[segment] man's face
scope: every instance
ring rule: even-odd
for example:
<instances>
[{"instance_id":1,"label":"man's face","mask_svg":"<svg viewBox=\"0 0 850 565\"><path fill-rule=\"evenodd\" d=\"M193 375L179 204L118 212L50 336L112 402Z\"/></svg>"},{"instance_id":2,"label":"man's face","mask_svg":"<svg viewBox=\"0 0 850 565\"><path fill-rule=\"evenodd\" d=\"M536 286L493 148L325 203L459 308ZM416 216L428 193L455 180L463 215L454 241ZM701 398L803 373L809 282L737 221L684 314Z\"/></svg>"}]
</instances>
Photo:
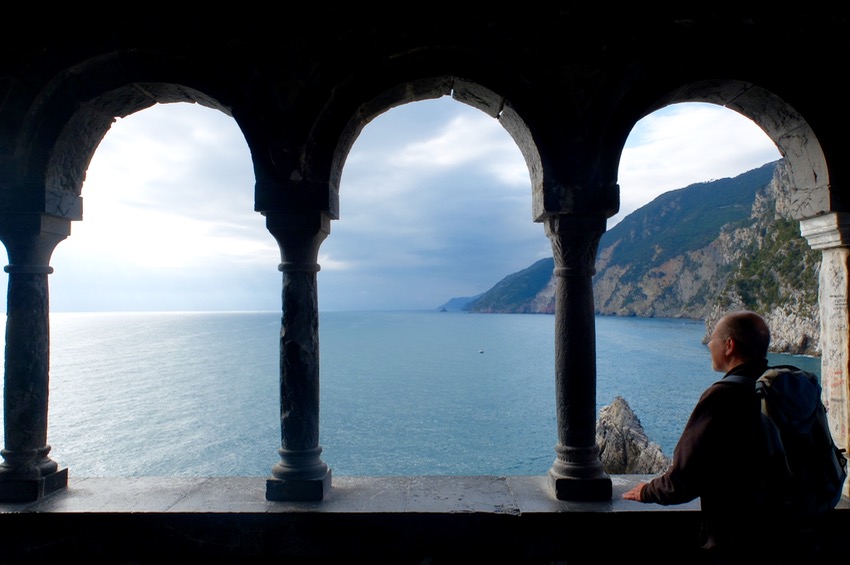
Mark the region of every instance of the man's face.
<instances>
[{"instance_id":1,"label":"man's face","mask_svg":"<svg viewBox=\"0 0 850 565\"><path fill-rule=\"evenodd\" d=\"M725 346L726 340L722 338L722 320L717 325L707 345L710 352L712 364L712 369L721 372L726 372L726 363Z\"/></svg>"}]
</instances>

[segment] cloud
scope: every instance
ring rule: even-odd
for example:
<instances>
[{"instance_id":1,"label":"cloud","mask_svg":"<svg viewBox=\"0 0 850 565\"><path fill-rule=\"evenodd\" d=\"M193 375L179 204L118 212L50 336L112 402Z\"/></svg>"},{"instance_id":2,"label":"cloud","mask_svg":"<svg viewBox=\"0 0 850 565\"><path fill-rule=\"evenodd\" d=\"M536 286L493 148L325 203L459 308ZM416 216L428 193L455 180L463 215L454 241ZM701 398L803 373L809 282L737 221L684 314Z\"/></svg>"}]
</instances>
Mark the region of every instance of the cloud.
<instances>
[{"instance_id":1,"label":"cloud","mask_svg":"<svg viewBox=\"0 0 850 565\"><path fill-rule=\"evenodd\" d=\"M253 170L247 145L234 120L223 114L197 105L173 104L152 108L117 121L102 142L91 163L83 190L85 220L72 224L72 235L58 246L52 261L56 273L50 276L51 307L57 311L116 310L276 310L280 309L280 251L253 205ZM506 276L552 254L542 226L531 221L531 190L527 167L515 143L497 121L473 108L445 98L398 107L383 114L366 126L346 162L340 186L340 214L319 252L319 302L322 309L433 309L452 297L478 295ZM733 176L779 158L778 151L754 123L728 110L703 103L667 107L639 122L625 148L620 167L621 211L612 223L665 191L716 178Z\"/></svg>"},{"instance_id":2,"label":"cloud","mask_svg":"<svg viewBox=\"0 0 850 565\"><path fill-rule=\"evenodd\" d=\"M508 137L498 121L483 113L472 111L451 117L435 137L419 141L414 141L402 148L394 159L399 167L405 170L415 169L423 173L464 169L464 173L470 170L489 173L493 181L509 186L523 186L530 183L526 164L520 157L513 140ZM415 111L412 104L409 109Z\"/></svg>"},{"instance_id":3,"label":"cloud","mask_svg":"<svg viewBox=\"0 0 850 565\"><path fill-rule=\"evenodd\" d=\"M434 308L454 296L481 293L506 275L524 267L540 253L551 251L541 225L532 222L530 181L525 163L513 140L495 119L448 98L400 107L369 124L353 148L340 185L340 219L332 225L332 234L322 246L324 260L333 263L320 274L322 292L335 296L335 286L342 288L355 284L365 292L358 293L358 308L386 308L388 296L399 296L406 308ZM424 130L398 125L416 123L416 115L437 115ZM336 271L333 262L345 263L345 275ZM397 135L386 136L388 129ZM353 270L359 271L355 282Z\"/></svg>"},{"instance_id":4,"label":"cloud","mask_svg":"<svg viewBox=\"0 0 850 565\"><path fill-rule=\"evenodd\" d=\"M189 218L201 218L206 221L216 216L226 221L251 219L258 215L253 209L254 178L249 149L235 122L223 113L197 105L180 103L156 106L115 122L98 148L90 164L83 190L86 215L100 213L104 206L114 212L116 207L136 212L140 209L167 209Z\"/></svg>"},{"instance_id":5,"label":"cloud","mask_svg":"<svg viewBox=\"0 0 850 565\"><path fill-rule=\"evenodd\" d=\"M778 149L761 129L749 119L733 111L712 104L690 103L670 106L646 117L637 125L629 138L621 158L619 176L621 199L620 213L609 221L609 228L622 218L661 194L696 183L722 178L733 177L780 158Z\"/></svg>"}]
</instances>

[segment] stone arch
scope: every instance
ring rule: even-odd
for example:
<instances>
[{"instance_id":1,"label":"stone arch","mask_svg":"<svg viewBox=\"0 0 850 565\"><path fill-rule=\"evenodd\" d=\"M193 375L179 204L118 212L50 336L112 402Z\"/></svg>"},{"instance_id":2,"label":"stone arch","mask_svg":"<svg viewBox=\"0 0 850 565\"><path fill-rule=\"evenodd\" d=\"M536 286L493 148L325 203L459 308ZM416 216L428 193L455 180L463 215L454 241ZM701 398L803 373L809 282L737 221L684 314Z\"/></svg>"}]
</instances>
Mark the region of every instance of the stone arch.
<instances>
[{"instance_id":1,"label":"stone arch","mask_svg":"<svg viewBox=\"0 0 850 565\"><path fill-rule=\"evenodd\" d=\"M850 428L850 411L848 407L848 349L847 321L850 314L847 307L847 201L840 191L843 169L842 143L829 134L829 111L812 104L812 99L799 98L810 105L796 108L789 97L747 81L714 79L694 81L673 89L649 103L635 115L642 117L671 104L687 102L706 102L728 108L752 120L774 143L785 161L785 169L789 176L792 193L786 209L790 217L800 222L800 231L813 249L822 251L818 300L821 334L821 370L824 402L830 407L829 420L834 439L839 446L846 446ZM616 140L610 136L608 145L614 145Z\"/></svg>"},{"instance_id":2,"label":"stone arch","mask_svg":"<svg viewBox=\"0 0 850 565\"><path fill-rule=\"evenodd\" d=\"M773 92L751 83L735 80L704 80L691 83L670 93L653 104L644 115L668 105L683 102L703 102L716 104L742 114L757 124L774 143L785 160L794 192L789 208L795 219L809 218L831 212L834 199L830 193L829 167L825 152L815 132L803 116L789 103Z\"/></svg>"},{"instance_id":3,"label":"stone arch","mask_svg":"<svg viewBox=\"0 0 850 565\"><path fill-rule=\"evenodd\" d=\"M437 77L418 80L408 84L400 85L361 105L346 125L333 154L330 181L333 186L338 187L344 163L350 150L363 128L377 116L394 107L408 103L447 96L482 111L494 119L498 120L516 142L526 161L533 186L542 184L540 155L532 140L532 134L525 122L503 97L484 86L456 77Z\"/></svg>"},{"instance_id":4,"label":"stone arch","mask_svg":"<svg viewBox=\"0 0 850 565\"><path fill-rule=\"evenodd\" d=\"M533 103L522 86L508 85L503 89L516 95L503 94L489 86L492 81L447 75L412 80L398 84L364 101L353 104L343 121L330 110L324 115L308 145L310 169L315 174L314 180L326 179L333 194L334 218L338 217L338 199L339 183L347 155L363 128L378 115L402 104L447 96L478 109L498 120L516 143L525 160L531 182L532 214L534 221L541 222L548 216L564 213L588 214L609 217L616 213L618 206L618 190L615 173L618 151L600 143L589 145L600 151L600 155L589 155L583 142L589 136L597 136L584 121L577 106L570 113L561 108ZM607 115L607 109L602 109L598 115ZM629 129L624 129L623 144ZM323 169L327 171L327 177L318 171Z\"/></svg>"},{"instance_id":5,"label":"stone arch","mask_svg":"<svg viewBox=\"0 0 850 565\"><path fill-rule=\"evenodd\" d=\"M749 82L716 79L695 81L671 90L651 103L637 114L643 117L670 105L692 102L712 104L734 112L751 120L773 142L783 159L784 165L782 174L787 180L791 190L790 197L782 201L782 216L799 222L811 218L817 218L833 212L833 204L836 200L829 178L829 164L826 151L809 123L792 105L774 92ZM710 326L716 322L722 312L716 311L705 322ZM771 315L769 321L773 326L784 314Z\"/></svg>"},{"instance_id":6,"label":"stone arch","mask_svg":"<svg viewBox=\"0 0 850 565\"><path fill-rule=\"evenodd\" d=\"M33 109L22 121L15 143L15 154L19 159L12 182L19 190L44 191L44 196L32 194L29 201L43 203L44 208L36 211L71 220L82 220L81 193L87 168L96 149L116 118L122 118L158 103L196 103L232 115L229 108L213 96L199 89L209 85L193 74L183 73L158 59L154 65L160 78L155 80L141 80L149 71L145 70L145 61L131 61L115 56L102 56L69 68L50 81L30 104ZM191 83L199 86L186 86Z\"/></svg>"},{"instance_id":7,"label":"stone arch","mask_svg":"<svg viewBox=\"0 0 850 565\"><path fill-rule=\"evenodd\" d=\"M540 93L519 76L488 58L486 54L455 48L443 53L418 53L401 55L385 68L367 69L356 79L340 88L319 115L306 141L300 170L288 178L314 190L329 190L331 194L328 209L332 218L338 218L339 185L347 156L363 128L377 116L393 108L407 103L449 96L455 100L473 107L496 119L513 138L525 159L531 181L535 220L542 218L547 183L558 186L564 183L548 180L559 175L557 155L563 155L563 151L554 149L547 155L541 152L546 143L559 138L551 132L568 122L562 115L553 115L552 110L559 107L543 107L534 101Z\"/></svg>"}]
</instances>

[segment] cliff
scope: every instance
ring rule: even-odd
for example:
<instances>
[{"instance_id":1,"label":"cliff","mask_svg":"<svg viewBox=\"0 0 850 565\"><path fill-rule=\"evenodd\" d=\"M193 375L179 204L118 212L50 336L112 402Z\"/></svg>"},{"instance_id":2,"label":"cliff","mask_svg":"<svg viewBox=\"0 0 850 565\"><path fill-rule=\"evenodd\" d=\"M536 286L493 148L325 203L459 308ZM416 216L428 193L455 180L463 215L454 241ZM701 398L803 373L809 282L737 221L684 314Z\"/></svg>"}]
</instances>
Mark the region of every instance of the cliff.
<instances>
[{"instance_id":1,"label":"cliff","mask_svg":"<svg viewBox=\"0 0 850 565\"><path fill-rule=\"evenodd\" d=\"M820 356L820 324L818 300L818 284L821 261L820 253L812 250L800 233L799 222L788 219L789 181L783 161L775 169L774 179L757 198L754 204L751 225L723 231L716 243L722 257L727 258L737 267L726 280L718 297L704 317L706 325L705 342L717 321L725 312L738 309L750 309L763 315L772 331L771 352Z\"/></svg>"},{"instance_id":2,"label":"cliff","mask_svg":"<svg viewBox=\"0 0 850 565\"><path fill-rule=\"evenodd\" d=\"M800 234L798 223L788 218L787 204L790 187L783 159L732 178L700 183L664 194L622 220L601 237L593 282L595 311L599 315L704 319L708 334L719 316L728 310L747 308L765 315L773 332L772 352L819 355L820 328L817 298L820 254L810 249ZM554 260L545 259L507 277L465 307L472 312L554 313Z\"/></svg>"}]
</instances>

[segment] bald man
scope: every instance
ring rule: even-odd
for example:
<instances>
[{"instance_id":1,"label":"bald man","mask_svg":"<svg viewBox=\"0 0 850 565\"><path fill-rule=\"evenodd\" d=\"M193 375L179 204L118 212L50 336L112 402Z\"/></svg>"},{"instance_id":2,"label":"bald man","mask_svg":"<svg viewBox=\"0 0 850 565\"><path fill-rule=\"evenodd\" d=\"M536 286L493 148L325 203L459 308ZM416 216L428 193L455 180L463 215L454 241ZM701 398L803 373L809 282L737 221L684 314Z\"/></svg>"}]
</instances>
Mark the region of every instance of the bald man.
<instances>
[{"instance_id":1,"label":"bald man","mask_svg":"<svg viewBox=\"0 0 850 565\"><path fill-rule=\"evenodd\" d=\"M762 317L750 311L731 312L719 320L708 342L713 370L724 373L724 378L708 387L701 396L692 413L675 448L671 465L665 473L624 493L623 499L665 505L683 504L699 497L703 524L701 551L709 563L779 563L765 554L765 539L774 540L777 534L772 523L768 528L761 504L764 459L759 447L764 445L759 414L759 401L755 394L755 387L746 387L723 381L726 376L734 374L757 380L769 366L766 359L770 338L770 330Z\"/></svg>"}]
</instances>

